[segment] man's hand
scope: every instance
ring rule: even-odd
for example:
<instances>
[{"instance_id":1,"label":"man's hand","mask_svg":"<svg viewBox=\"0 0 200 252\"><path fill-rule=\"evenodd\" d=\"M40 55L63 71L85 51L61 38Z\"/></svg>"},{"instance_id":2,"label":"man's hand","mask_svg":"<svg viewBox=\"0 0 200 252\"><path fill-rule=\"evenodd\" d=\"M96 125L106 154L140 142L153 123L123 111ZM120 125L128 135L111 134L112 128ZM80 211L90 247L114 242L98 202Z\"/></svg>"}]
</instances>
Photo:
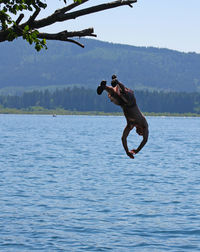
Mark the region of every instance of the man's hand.
<instances>
[{"instance_id":1,"label":"man's hand","mask_svg":"<svg viewBox=\"0 0 200 252\"><path fill-rule=\"evenodd\" d=\"M130 151L130 153L135 154L139 153L138 152L137 150L133 149Z\"/></svg>"},{"instance_id":2,"label":"man's hand","mask_svg":"<svg viewBox=\"0 0 200 252\"><path fill-rule=\"evenodd\" d=\"M126 154L132 159L134 159L133 153L130 151L126 152Z\"/></svg>"}]
</instances>

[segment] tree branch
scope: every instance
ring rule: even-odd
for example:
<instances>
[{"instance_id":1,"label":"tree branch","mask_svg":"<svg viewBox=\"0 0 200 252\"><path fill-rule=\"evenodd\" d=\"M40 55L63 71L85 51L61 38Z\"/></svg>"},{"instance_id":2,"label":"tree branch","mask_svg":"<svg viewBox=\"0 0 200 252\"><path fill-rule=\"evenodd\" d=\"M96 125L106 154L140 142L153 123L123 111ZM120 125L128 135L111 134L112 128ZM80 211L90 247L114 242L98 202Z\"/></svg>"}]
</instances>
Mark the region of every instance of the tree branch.
<instances>
[{"instance_id":1,"label":"tree branch","mask_svg":"<svg viewBox=\"0 0 200 252\"><path fill-rule=\"evenodd\" d=\"M74 19L81 16L90 14L113 8L119 7L125 5L131 6L130 5L137 2L137 0L123 0L125 1L118 0L118 1L107 3L95 6L94 6L77 11L69 13L62 15L60 15L60 20L58 21L65 21L70 19Z\"/></svg>"},{"instance_id":2,"label":"tree branch","mask_svg":"<svg viewBox=\"0 0 200 252\"><path fill-rule=\"evenodd\" d=\"M56 10L54 14L52 15L56 14L56 15L61 13L65 13L82 4L90 0L82 0L80 4L80 2L75 2L63 8Z\"/></svg>"},{"instance_id":3,"label":"tree branch","mask_svg":"<svg viewBox=\"0 0 200 252\"><path fill-rule=\"evenodd\" d=\"M20 25L19 24L24 17L24 14L20 14L17 20L16 21L16 25Z\"/></svg>"},{"instance_id":4,"label":"tree branch","mask_svg":"<svg viewBox=\"0 0 200 252\"><path fill-rule=\"evenodd\" d=\"M69 39L69 38L74 37L80 37L89 36L96 37L96 34L92 33L94 32L94 30L93 28L89 28L81 31L77 31L69 32L67 30L59 33L54 34L44 33L39 33L37 37L41 39L54 40L64 41L76 43L78 45L82 47L84 47L84 45L83 45L78 42L74 40Z\"/></svg>"},{"instance_id":5,"label":"tree branch","mask_svg":"<svg viewBox=\"0 0 200 252\"><path fill-rule=\"evenodd\" d=\"M118 0L118 1L102 4L95 6L94 6L80 10L65 14L61 12L56 14L55 13L48 17L47 18L36 21L34 21L33 26L33 28L40 28L53 24L57 22L62 22L67 20L74 19L81 16L90 14L113 8L119 7L125 5L129 6L132 4L137 2L137 0L128 0L120 1Z\"/></svg>"},{"instance_id":6,"label":"tree branch","mask_svg":"<svg viewBox=\"0 0 200 252\"><path fill-rule=\"evenodd\" d=\"M63 8L57 10L51 15L45 18L38 20L36 18L40 12L41 8L34 4L35 11L30 17L27 21L21 24L20 23L23 18L23 13L18 17L16 21L16 25L14 25L10 28L6 30L0 30L0 43L7 40L12 41L12 34L15 39L15 33L19 37L23 35L24 28L28 25L31 38L31 33L36 29L40 29L40 28L48 26L58 22L61 22L77 18L86 15L106 10L122 6L128 6L132 7L132 5L138 1L136 0L117 0L112 2L96 5L91 7L85 8L75 11L69 12L74 8L79 6L84 3L90 0L83 0L80 2L75 2ZM76 37L80 37L89 36L97 37L95 36L93 28L89 28L81 31L75 31L71 32L65 31L54 34L44 33L39 33L37 38L41 39L65 41L74 43L82 47L85 46L76 41L68 38ZM11 38L8 37L11 35Z\"/></svg>"},{"instance_id":7,"label":"tree branch","mask_svg":"<svg viewBox=\"0 0 200 252\"><path fill-rule=\"evenodd\" d=\"M38 6L34 5L35 9L35 11L32 16L31 15L29 19L26 23L30 25L33 23L40 12L41 10Z\"/></svg>"},{"instance_id":8,"label":"tree branch","mask_svg":"<svg viewBox=\"0 0 200 252\"><path fill-rule=\"evenodd\" d=\"M7 37L9 33L10 32L6 31L1 30L0 33L0 42L3 42L7 40Z\"/></svg>"},{"instance_id":9,"label":"tree branch","mask_svg":"<svg viewBox=\"0 0 200 252\"><path fill-rule=\"evenodd\" d=\"M80 43L77 41L70 39L66 39L66 42L69 42L74 43L83 48L84 48L84 45Z\"/></svg>"}]
</instances>

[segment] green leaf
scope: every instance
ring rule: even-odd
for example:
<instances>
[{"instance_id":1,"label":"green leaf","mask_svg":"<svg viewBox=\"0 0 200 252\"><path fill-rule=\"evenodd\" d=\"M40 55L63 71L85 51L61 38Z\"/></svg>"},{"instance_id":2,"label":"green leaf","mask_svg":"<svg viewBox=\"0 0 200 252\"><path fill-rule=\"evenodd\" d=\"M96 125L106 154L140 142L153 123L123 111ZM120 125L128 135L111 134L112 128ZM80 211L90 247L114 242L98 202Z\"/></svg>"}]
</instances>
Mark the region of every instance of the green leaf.
<instances>
[{"instance_id":1,"label":"green leaf","mask_svg":"<svg viewBox=\"0 0 200 252\"><path fill-rule=\"evenodd\" d=\"M43 48L42 47L40 44L36 43L35 48L38 52L39 51Z\"/></svg>"},{"instance_id":2,"label":"green leaf","mask_svg":"<svg viewBox=\"0 0 200 252\"><path fill-rule=\"evenodd\" d=\"M30 31L29 30L29 25L26 25L24 28L24 32Z\"/></svg>"}]
</instances>

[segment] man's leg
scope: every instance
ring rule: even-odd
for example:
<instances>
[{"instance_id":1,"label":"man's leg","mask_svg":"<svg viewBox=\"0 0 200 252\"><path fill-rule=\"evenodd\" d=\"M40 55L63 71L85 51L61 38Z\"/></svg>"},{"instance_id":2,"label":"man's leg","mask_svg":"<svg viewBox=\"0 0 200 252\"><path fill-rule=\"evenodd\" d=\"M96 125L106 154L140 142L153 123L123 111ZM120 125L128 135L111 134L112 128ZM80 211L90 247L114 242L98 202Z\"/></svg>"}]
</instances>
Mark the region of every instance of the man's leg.
<instances>
[{"instance_id":1,"label":"man's leg","mask_svg":"<svg viewBox=\"0 0 200 252\"><path fill-rule=\"evenodd\" d=\"M109 86L106 86L106 81L102 81L98 87L97 88L97 94L100 95L101 95L104 90L106 90L108 94L109 94L114 97L118 98L119 96L116 91L115 91L113 87Z\"/></svg>"}]
</instances>

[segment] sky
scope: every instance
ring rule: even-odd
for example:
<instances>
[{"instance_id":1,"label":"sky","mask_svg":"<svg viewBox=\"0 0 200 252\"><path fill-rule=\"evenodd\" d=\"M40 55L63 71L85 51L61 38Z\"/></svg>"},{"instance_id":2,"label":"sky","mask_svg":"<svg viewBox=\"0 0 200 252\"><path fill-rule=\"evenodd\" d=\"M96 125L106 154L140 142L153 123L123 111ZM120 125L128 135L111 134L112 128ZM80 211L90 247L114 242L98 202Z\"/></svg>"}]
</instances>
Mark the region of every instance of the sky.
<instances>
[{"instance_id":1,"label":"sky","mask_svg":"<svg viewBox=\"0 0 200 252\"><path fill-rule=\"evenodd\" d=\"M45 29L45 31L52 32L52 33L64 30L72 31L85 29L91 27L93 27L98 40L116 43L138 46L151 46L159 48L166 48L176 50L183 52L193 52L200 53L200 0L138 0L137 3L133 4L133 8L126 6L124 6L85 16L74 20L56 24ZM49 14L54 10L63 6L64 4L62 0L47 1L48 7L41 15ZM96 0L92 0L87 3L83 4L81 8L90 6L91 4L95 5L111 1ZM68 4L72 1L68 0Z\"/></svg>"}]
</instances>

